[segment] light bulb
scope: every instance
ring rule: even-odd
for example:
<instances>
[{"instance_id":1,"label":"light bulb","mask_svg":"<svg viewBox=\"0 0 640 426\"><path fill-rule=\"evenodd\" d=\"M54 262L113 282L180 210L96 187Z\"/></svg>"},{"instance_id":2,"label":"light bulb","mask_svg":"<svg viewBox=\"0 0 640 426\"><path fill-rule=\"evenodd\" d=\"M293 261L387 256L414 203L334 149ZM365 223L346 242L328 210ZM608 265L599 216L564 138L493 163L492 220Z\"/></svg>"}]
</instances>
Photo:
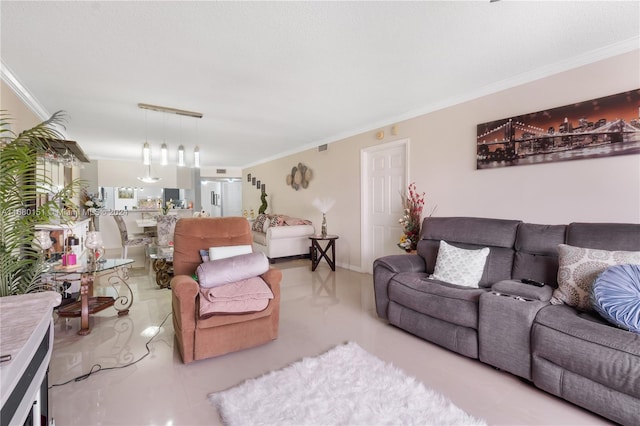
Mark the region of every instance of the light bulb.
<instances>
[{"instance_id":1,"label":"light bulb","mask_svg":"<svg viewBox=\"0 0 640 426\"><path fill-rule=\"evenodd\" d=\"M200 166L200 153L199 148L197 145L194 150L194 167L199 168Z\"/></svg>"},{"instance_id":2,"label":"light bulb","mask_svg":"<svg viewBox=\"0 0 640 426\"><path fill-rule=\"evenodd\" d=\"M146 165L150 165L150 147L147 141L146 143L146 140L143 146L143 164Z\"/></svg>"},{"instance_id":3,"label":"light bulb","mask_svg":"<svg viewBox=\"0 0 640 426\"><path fill-rule=\"evenodd\" d=\"M183 145L180 145L178 149L178 160L177 165L181 167L185 165L184 150L184 149Z\"/></svg>"},{"instance_id":4,"label":"light bulb","mask_svg":"<svg viewBox=\"0 0 640 426\"><path fill-rule=\"evenodd\" d=\"M161 146L161 165L163 165L163 166L168 164L168 155L167 146L164 142Z\"/></svg>"}]
</instances>

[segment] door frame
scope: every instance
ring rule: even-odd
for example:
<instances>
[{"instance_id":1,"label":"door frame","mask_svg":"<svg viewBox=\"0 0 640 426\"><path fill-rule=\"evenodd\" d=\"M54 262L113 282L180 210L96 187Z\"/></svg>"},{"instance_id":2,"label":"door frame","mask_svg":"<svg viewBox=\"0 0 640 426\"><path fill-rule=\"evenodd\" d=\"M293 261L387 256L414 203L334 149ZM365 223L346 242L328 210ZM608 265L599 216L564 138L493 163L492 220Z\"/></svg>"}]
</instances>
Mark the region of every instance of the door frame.
<instances>
[{"instance_id":1,"label":"door frame","mask_svg":"<svg viewBox=\"0 0 640 426\"><path fill-rule=\"evenodd\" d=\"M403 146L405 151L405 183L409 181L409 160L410 138L405 138L362 149L360 158L361 170L361 186L360 190L361 196L361 240L360 244L361 248L361 272L366 273L372 273L373 253L371 247L371 239L368 230L370 226L370 202L368 194L369 177L368 162L369 156L373 153Z\"/></svg>"}]
</instances>

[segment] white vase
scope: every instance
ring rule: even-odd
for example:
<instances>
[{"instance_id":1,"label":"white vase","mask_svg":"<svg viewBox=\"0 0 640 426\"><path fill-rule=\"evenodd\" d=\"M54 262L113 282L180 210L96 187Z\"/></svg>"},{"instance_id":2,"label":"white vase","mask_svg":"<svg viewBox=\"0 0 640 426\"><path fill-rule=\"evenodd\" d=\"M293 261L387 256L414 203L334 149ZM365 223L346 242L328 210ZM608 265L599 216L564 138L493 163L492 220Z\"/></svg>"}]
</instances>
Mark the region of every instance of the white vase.
<instances>
[{"instance_id":1,"label":"white vase","mask_svg":"<svg viewBox=\"0 0 640 426\"><path fill-rule=\"evenodd\" d=\"M323 216L321 228L321 233L323 237L326 237L327 235L327 227L326 216L324 212L323 215Z\"/></svg>"}]
</instances>

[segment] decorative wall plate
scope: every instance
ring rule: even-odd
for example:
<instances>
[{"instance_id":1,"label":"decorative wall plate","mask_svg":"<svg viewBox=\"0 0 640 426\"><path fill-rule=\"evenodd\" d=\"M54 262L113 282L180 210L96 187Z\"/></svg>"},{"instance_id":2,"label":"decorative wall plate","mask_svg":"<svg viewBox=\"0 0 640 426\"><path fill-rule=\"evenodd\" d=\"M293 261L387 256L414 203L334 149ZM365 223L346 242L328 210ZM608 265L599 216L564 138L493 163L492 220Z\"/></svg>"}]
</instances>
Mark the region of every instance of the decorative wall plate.
<instances>
[{"instance_id":1,"label":"decorative wall plate","mask_svg":"<svg viewBox=\"0 0 640 426\"><path fill-rule=\"evenodd\" d=\"M306 189L309 185L310 180L312 175L311 170L307 166L302 163L298 163L298 165L291 168L291 173L286 176L286 183L291 186L294 190L298 190L301 188Z\"/></svg>"}]
</instances>

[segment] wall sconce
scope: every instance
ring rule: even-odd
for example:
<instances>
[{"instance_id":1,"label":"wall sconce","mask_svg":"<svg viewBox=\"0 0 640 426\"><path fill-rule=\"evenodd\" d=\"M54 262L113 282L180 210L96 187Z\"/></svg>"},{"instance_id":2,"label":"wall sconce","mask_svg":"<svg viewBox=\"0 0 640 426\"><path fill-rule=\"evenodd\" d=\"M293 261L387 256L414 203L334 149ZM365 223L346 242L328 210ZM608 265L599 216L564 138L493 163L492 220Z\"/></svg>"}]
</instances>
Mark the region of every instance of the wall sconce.
<instances>
[{"instance_id":1,"label":"wall sconce","mask_svg":"<svg viewBox=\"0 0 640 426\"><path fill-rule=\"evenodd\" d=\"M185 165L184 149L183 145L180 145L178 149L178 160L177 165L180 167L186 166Z\"/></svg>"},{"instance_id":2,"label":"wall sconce","mask_svg":"<svg viewBox=\"0 0 640 426\"><path fill-rule=\"evenodd\" d=\"M197 145L194 150L194 166L195 168L199 168L200 166L200 153L199 148Z\"/></svg>"},{"instance_id":3,"label":"wall sconce","mask_svg":"<svg viewBox=\"0 0 640 426\"><path fill-rule=\"evenodd\" d=\"M150 147L147 141L146 140L143 146L143 164L146 165L150 165L151 160L150 159Z\"/></svg>"},{"instance_id":4,"label":"wall sconce","mask_svg":"<svg viewBox=\"0 0 640 426\"><path fill-rule=\"evenodd\" d=\"M168 164L168 154L166 142L161 145L161 165L164 166Z\"/></svg>"}]
</instances>

